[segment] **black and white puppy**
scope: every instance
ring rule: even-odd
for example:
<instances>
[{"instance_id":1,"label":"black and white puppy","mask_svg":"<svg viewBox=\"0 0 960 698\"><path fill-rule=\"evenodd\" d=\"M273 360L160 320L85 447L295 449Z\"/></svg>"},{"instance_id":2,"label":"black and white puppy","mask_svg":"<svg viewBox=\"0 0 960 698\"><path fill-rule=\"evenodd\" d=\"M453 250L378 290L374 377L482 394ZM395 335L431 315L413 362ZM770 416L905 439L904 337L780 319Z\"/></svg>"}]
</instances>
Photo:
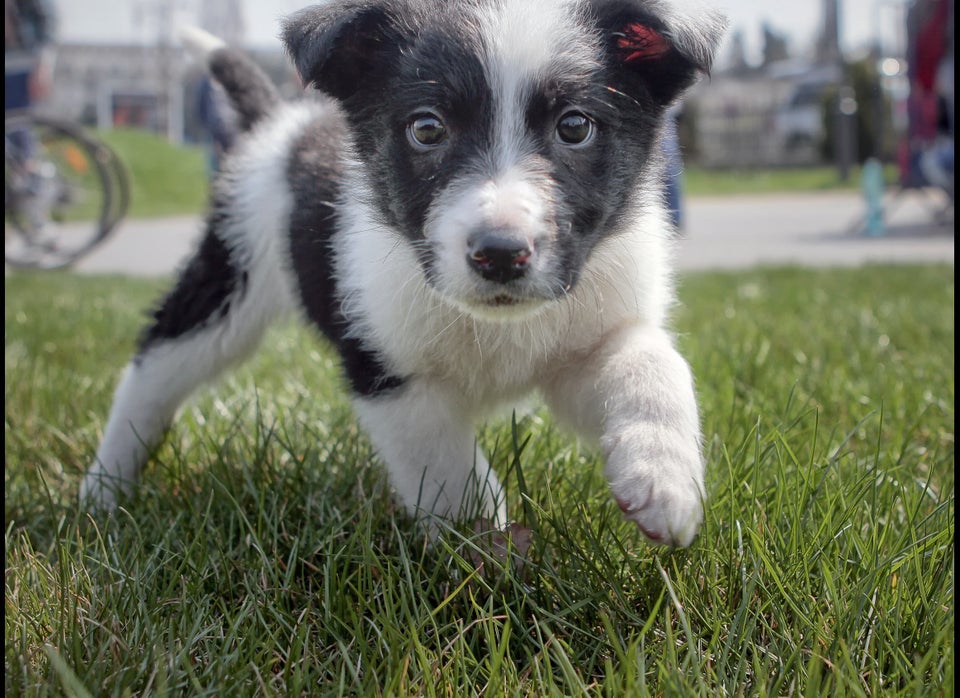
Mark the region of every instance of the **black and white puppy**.
<instances>
[{"instance_id":1,"label":"black and white puppy","mask_svg":"<svg viewBox=\"0 0 960 698\"><path fill-rule=\"evenodd\" d=\"M95 462L82 483L81 496L92 506L109 508L132 489L145 462L184 400L201 384L252 352L271 322L295 311L323 332L340 354L358 418L388 469L393 487L411 513L455 517L469 504L501 525L507 521L499 482L475 444L474 424L492 410L538 391L557 417L602 445L610 488L621 509L656 544L688 545L699 527L705 495L698 412L690 371L665 326L672 295L669 227L661 199L659 141L664 110L710 66L725 20L710 11L686 15L657 0L350 0L308 8L286 19L282 37L303 81L320 91L323 98L282 105L265 79L243 56L222 48L210 52L209 65L233 99L248 134L238 146L215 188L204 239L140 339L139 350L122 377Z\"/></svg>"}]
</instances>

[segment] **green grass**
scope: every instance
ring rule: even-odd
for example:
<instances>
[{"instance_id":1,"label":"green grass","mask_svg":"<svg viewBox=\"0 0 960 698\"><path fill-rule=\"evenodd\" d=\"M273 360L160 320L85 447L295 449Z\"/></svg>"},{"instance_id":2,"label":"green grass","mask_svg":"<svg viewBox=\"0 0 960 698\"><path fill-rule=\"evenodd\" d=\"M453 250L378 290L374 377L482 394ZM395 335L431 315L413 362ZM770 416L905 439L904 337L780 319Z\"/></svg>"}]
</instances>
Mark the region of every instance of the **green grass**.
<instances>
[{"instance_id":1,"label":"green grass","mask_svg":"<svg viewBox=\"0 0 960 698\"><path fill-rule=\"evenodd\" d=\"M693 196L750 195L770 193L830 191L837 190L860 188L860 167L852 168L847 181L841 180L837 167L825 166L802 168L766 168L731 170L708 170L691 165L685 168L684 177L685 194ZM897 172L894 166L888 165L884 167L885 181L890 185L897 183Z\"/></svg>"},{"instance_id":2,"label":"green grass","mask_svg":"<svg viewBox=\"0 0 960 698\"><path fill-rule=\"evenodd\" d=\"M78 480L96 448L115 382L159 283L68 275L11 275L5 279L5 691L7 695L285 695L912 696L954 694L954 267L945 265L814 271L782 269L684 276L676 325L697 377L708 460L708 509L704 528L691 549L664 550L647 547L609 499L597 454L560 433L543 412L486 426L479 438L508 486L513 514L535 530L534 545L523 568L489 559L477 571L468 532L454 527L430 549L395 505L366 440L357 432L330 352L300 328L282 327L268 338L264 351L219 387L191 402L148 468L135 505L111 518L87 518L74 505Z\"/></svg>"},{"instance_id":3,"label":"green grass","mask_svg":"<svg viewBox=\"0 0 960 698\"><path fill-rule=\"evenodd\" d=\"M129 217L154 217L171 215L198 214L202 211L207 200L208 184L205 155L202 149L196 146L177 146L150 132L136 129L117 129L98 132L99 136L116 151L128 170L131 184Z\"/></svg>"}]
</instances>

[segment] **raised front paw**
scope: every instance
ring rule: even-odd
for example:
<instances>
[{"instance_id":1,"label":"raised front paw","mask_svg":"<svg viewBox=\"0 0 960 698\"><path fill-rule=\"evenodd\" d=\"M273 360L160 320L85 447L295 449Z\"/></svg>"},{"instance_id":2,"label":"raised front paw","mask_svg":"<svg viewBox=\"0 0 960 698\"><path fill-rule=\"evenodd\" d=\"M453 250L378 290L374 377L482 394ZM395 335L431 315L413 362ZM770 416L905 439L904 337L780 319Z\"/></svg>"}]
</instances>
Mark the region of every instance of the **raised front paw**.
<instances>
[{"instance_id":1,"label":"raised front paw","mask_svg":"<svg viewBox=\"0 0 960 698\"><path fill-rule=\"evenodd\" d=\"M672 443L661 434L652 441L648 439L638 440L629 436L603 438L603 446L607 456L606 471L613 496L627 519L634 521L648 540L656 545L688 546L695 537L703 518L703 505L705 497L702 460L696 439L689 439L684 443Z\"/></svg>"}]
</instances>

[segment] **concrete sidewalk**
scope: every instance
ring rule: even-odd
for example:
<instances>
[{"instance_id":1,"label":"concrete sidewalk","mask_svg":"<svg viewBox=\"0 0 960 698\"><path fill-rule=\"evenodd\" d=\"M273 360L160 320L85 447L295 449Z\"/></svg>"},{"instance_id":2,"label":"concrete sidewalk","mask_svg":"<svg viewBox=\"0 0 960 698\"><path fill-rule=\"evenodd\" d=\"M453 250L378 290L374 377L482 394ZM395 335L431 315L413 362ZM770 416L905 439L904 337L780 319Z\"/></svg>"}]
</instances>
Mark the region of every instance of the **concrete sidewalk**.
<instances>
[{"instance_id":1,"label":"concrete sidewalk","mask_svg":"<svg viewBox=\"0 0 960 698\"><path fill-rule=\"evenodd\" d=\"M933 192L911 191L898 196L888 195L885 208L885 233L872 238L863 232L864 203L858 192L834 192L712 198L692 198L688 201L686 234L680 245L678 264L681 269L737 269L761 265L856 266L871 263L954 262L954 228L952 207L946 217L940 218L948 199L935 196Z\"/></svg>"},{"instance_id":2,"label":"concrete sidewalk","mask_svg":"<svg viewBox=\"0 0 960 698\"><path fill-rule=\"evenodd\" d=\"M763 265L854 266L870 263L954 262L954 234L952 210L946 221L937 222L935 215L945 202L922 192L909 192L895 200L888 194L885 235L870 238L855 228L865 209L859 192L838 192L692 198L686 199L686 227L678 248L678 267L682 270L739 269ZM123 221L114 236L75 266L77 271L88 273L115 273L139 275L163 275L173 272L185 259L203 231L200 217L182 217Z\"/></svg>"}]
</instances>

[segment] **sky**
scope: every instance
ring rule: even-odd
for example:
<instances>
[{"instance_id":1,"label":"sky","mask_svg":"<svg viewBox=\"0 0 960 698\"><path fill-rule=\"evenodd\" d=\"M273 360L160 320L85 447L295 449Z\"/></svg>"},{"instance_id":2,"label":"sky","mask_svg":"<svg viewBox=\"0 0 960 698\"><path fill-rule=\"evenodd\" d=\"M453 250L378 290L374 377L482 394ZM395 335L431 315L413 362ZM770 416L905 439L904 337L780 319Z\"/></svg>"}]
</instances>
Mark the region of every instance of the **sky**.
<instances>
[{"instance_id":1,"label":"sky","mask_svg":"<svg viewBox=\"0 0 960 698\"><path fill-rule=\"evenodd\" d=\"M163 3L174 7L177 21L188 24L196 22L196 8L202 0L54 0L59 12L59 35L62 41L94 42L155 43L158 37L157 6ZM727 12L731 27L720 53L721 60L729 46L729 39L734 30L740 30L744 38L749 62L757 62L760 56L762 22L768 22L774 30L787 36L791 51L799 52L811 45L821 25L821 0L722 0L713 4ZM840 0L842 4L841 19L841 39L844 49L852 50L863 46L879 33L885 45L896 43L896 8L903 5L904 0ZM247 44L253 47L278 47L279 18L309 4L311 0L240 0L243 10Z\"/></svg>"}]
</instances>

